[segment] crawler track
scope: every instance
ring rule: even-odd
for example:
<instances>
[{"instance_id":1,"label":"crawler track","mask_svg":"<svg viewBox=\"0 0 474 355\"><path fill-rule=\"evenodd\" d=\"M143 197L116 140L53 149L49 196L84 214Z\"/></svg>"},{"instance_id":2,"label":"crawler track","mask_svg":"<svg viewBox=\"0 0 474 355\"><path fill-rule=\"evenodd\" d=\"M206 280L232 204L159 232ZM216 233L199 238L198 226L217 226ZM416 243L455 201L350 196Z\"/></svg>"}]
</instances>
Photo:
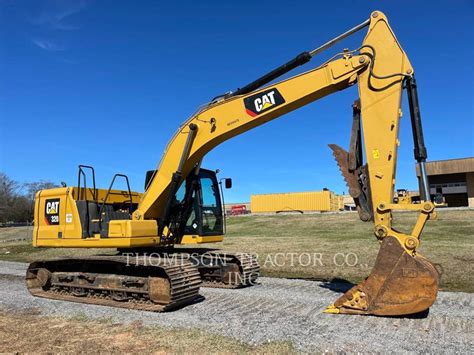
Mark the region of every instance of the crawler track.
<instances>
[{"instance_id":1,"label":"crawler track","mask_svg":"<svg viewBox=\"0 0 474 355\"><path fill-rule=\"evenodd\" d=\"M260 274L260 267L257 259L254 255L246 253L236 253L221 251L208 252L212 257L223 260L225 264L230 266L227 272L221 272L221 277L216 278L212 277L207 277L206 274L200 274L203 280L202 287L223 288L240 288L255 285ZM232 268L233 264L236 267Z\"/></svg>"},{"instance_id":2,"label":"crawler track","mask_svg":"<svg viewBox=\"0 0 474 355\"><path fill-rule=\"evenodd\" d=\"M76 302L159 312L175 309L197 301L202 297L198 294L201 281L199 271L193 264L185 260L172 263L160 258L131 257L119 256L94 256L86 258L73 258L37 261L30 264L27 271L26 281L29 292L34 296Z\"/></svg>"},{"instance_id":3,"label":"crawler track","mask_svg":"<svg viewBox=\"0 0 474 355\"><path fill-rule=\"evenodd\" d=\"M204 248L174 248L169 250L163 249L151 249L121 250L118 251L128 255L138 255L143 257L152 255L174 263L182 261L188 261L198 268L201 278L203 287L222 288L229 288L233 289L255 285L260 274L260 267L256 256L250 253L234 252Z\"/></svg>"}]
</instances>

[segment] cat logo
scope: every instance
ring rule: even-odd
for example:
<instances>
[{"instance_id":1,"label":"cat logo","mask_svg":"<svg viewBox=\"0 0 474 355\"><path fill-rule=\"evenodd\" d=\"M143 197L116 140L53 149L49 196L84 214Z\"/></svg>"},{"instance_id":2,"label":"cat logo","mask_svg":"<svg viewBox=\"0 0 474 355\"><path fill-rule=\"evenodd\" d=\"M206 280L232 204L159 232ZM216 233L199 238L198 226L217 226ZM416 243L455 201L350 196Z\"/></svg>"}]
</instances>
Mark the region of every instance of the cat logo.
<instances>
[{"instance_id":1,"label":"cat logo","mask_svg":"<svg viewBox=\"0 0 474 355\"><path fill-rule=\"evenodd\" d=\"M59 198L54 198L56 199L47 199L45 202L45 223L48 225L59 225L60 200Z\"/></svg>"},{"instance_id":2,"label":"cat logo","mask_svg":"<svg viewBox=\"0 0 474 355\"><path fill-rule=\"evenodd\" d=\"M46 207L46 213L49 214L57 214L58 209L59 205L59 201L55 201L53 202L47 202Z\"/></svg>"},{"instance_id":3,"label":"cat logo","mask_svg":"<svg viewBox=\"0 0 474 355\"><path fill-rule=\"evenodd\" d=\"M275 107L284 103L285 101L282 96L276 88L274 88L259 93L251 96L244 99L244 103L246 110L247 114L254 117Z\"/></svg>"}]
</instances>

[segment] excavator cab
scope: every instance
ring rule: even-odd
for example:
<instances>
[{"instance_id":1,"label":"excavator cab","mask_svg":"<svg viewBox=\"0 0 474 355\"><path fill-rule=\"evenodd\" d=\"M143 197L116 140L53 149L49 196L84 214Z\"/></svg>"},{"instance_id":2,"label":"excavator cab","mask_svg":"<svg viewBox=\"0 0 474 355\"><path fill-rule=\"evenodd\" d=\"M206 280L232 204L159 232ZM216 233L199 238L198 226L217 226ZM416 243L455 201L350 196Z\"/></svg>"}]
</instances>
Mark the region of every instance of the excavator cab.
<instances>
[{"instance_id":1,"label":"excavator cab","mask_svg":"<svg viewBox=\"0 0 474 355\"><path fill-rule=\"evenodd\" d=\"M220 192L218 182L214 171L204 169L200 169L198 176L193 174L184 181L178 190L175 196L175 204L172 219L178 218L179 222L184 224L182 227L185 234L204 236L223 235L224 218Z\"/></svg>"},{"instance_id":2,"label":"excavator cab","mask_svg":"<svg viewBox=\"0 0 474 355\"><path fill-rule=\"evenodd\" d=\"M170 210L170 220L169 229L172 235L181 243L184 236L197 236L201 237L212 236L220 236L224 234L224 218L222 198L215 170L199 169L198 173L191 173L181 184L172 198ZM148 171L146 177L145 188L150 183L155 171ZM230 188L231 184L230 179L226 179L226 188Z\"/></svg>"}]
</instances>

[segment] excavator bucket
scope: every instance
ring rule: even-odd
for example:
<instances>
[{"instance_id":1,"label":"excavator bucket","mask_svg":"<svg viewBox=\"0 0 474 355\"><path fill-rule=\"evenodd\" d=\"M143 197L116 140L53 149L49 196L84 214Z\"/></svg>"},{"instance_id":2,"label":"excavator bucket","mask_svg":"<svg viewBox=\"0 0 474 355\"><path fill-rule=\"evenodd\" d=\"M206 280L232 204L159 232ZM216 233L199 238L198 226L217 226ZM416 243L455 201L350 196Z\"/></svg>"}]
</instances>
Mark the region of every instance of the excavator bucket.
<instances>
[{"instance_id":1,"label":"excavator bucket","mask_svg":"<svg viewBox=\"0 0 474 355\"><path fill-rule=\"evenodd\" d=\"M396 237L389 235L382 240L380 249L371 273L363 282L349 290L326 309L326 313L359 314L389 316L395 316L415 314L426 310L434 303L437 294L439 281L439 273L431 262L416 252L408 253ZM361 183L361 177L365 172L360 168L350 170L349 165L351 153L336 145L330 144L334 156L349 189L351 195L354 199L361 219L367 221L372 219L370 199L366 196L370 194L370 188L365 184Z\"/></svg>"},{"instance_id":2,"label":"excavator bucket","mask_svg":"<svg viewBox=\"0 0 474 355\"><path fill-rule=\"evenodd\" d=\"M409 315L425 311L434 303L437 294L439 279L439 274L434 265L421 255L417 254L413 256L407 253L395 237L387 237L381 242L381 247L371 274L360 284L351 288L332 305L327 308L326 313L356 314L391 316Z\"/></svg>"}]
</instances>

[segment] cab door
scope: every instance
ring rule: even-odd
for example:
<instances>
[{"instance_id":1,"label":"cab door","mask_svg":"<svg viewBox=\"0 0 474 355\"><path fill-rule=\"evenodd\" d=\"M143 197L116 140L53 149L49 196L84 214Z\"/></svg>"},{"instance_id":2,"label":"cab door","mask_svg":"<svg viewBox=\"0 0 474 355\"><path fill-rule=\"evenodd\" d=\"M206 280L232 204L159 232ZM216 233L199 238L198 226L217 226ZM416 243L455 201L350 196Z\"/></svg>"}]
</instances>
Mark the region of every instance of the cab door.
<instances>
[{"instance_id":1,"label":"cab door","mask_svg":"<svg viewBox=\"0 0 474 355\"><path fill-rule=\"evenodd\" d=\"M203 170L199 177L200 179L200 196L199 200L200 202L201 226L200 235L218 235L223 234L223 215L218 183L214 172Z\"/></svg>"}]
</instances>

